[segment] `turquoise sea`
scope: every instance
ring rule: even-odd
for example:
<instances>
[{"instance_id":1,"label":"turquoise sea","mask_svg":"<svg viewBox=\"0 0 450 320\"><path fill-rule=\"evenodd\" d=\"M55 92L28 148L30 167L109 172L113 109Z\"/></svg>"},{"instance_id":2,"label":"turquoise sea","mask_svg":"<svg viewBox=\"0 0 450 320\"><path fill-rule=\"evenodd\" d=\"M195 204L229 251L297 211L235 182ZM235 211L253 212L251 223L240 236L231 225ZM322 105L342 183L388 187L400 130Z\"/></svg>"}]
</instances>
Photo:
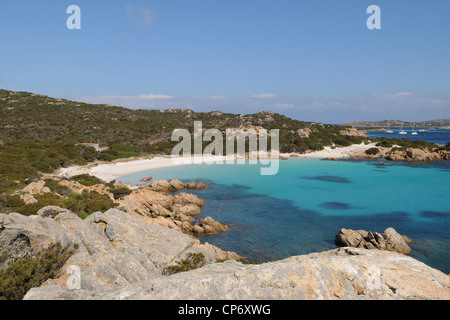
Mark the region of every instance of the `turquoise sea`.
<instances>
[{"instance_id":1,"label":"turquoise sea","mask_svg":"<svg viewBox=\"0 0 450 320\"><path fill-rule=\"evenodd\" d=\"M209 189L192 191L207 202L199 217L210 216L223 223L230 225L230 230L220 234L200 237L201 242L208 242L226 250L232 250L252 260L263 262L277 260L292 256L327 250L335 248L334 237L341 228L360 229L382 232L389 226L413 239L411 256L446 273L450 273L450 162L420 163L388 162L388 166L381 166L378 161L325 161L318 159L288 159L280 162L279 173L274 176L260 176L258 165L194 165L166 168L137 173L119 178L122 182L138 184L141 178L151 175L155 180L177 178L183 181L201 181L210 185Z\"/></svg>"}]
</instances>

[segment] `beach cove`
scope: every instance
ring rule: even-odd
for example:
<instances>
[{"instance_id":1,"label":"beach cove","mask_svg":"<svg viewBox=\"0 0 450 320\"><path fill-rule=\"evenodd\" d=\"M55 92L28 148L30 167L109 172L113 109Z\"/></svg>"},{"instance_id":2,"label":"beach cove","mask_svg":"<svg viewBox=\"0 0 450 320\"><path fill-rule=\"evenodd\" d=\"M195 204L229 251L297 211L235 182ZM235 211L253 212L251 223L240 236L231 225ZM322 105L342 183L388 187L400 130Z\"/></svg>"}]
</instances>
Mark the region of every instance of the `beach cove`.
<instances>
[{"instance_id":1,"label":"beach cove","mask_svg":"<svg viewBox=\"0 0 450 320\"><path fill-rule=\"evenodd\" d=\"M88 173L106 180L118 180L130 185L137 185L142 177L153 176L154 180L165 179L195 180L211 185L207 190L191 191L207 202L199 217L209 216L231 227L227 232L199 238L203 242L208 242L224 250L234 251L250 259L263 262L282 259L290 256L318 252L335 248L334 236L341 228L362 229L381 232L389 226L413 239L411 256L446 273L450 273L450 237L449 191L450 165L446 162L417 163L413 162L388 162L386 166L377 161L354 161L348 156L359 149L371 147L366 145L336 149L326 148L322 151L280 161L280 171L277 175L263 177L258 174L259 166L251 165L176 165L168 157L97 165L89 168L68 168L60 174L71 174ZM324 158L337 158L341 161L323 161Z\"/></svg>"}]
</instances>

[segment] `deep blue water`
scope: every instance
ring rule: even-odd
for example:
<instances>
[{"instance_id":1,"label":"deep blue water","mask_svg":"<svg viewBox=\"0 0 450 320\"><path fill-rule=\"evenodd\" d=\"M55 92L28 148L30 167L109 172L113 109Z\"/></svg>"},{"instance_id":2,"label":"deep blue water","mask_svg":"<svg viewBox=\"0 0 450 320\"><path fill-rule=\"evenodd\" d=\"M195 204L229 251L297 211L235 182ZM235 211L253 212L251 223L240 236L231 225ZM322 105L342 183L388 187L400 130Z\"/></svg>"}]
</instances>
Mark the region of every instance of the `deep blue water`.
<instances>
[{"instance_id":1,"label":"deep blue water","mask_svg":"<svg viewBox=\"0 0 450 320\"><path fill-rule=\"evenodd\" d=\"M400 135L399 132L402 128L390 128L395 133L387 133L383 131L368 131L367 134L370 137L374 137L376 138L383 137L399 139L405 138L415 140L422 140L428 142L435 143L440 145L444 145L450 141L450 130L432 130L425 133L419 133L417 127L415 131L418 132L418 135L410 135L413 131L410 127L404 130L409 134L405 135Z\"/></svg>"},{"instance_id":2,"label":"deep blue water","mask_svg":"<svg viewBox=\"0 0 450 320\"><path fill-rule=\"evenodd\" d=\"M273 261L296 255L327 250L335 248L334 237L341 228L362 229L379 232L391 227L413 239L411 256L446 273L450 273L450 162L418 163L389 162L387 166L380 166L378 161L324 161L316 159L292 159L280 162L280 172L274 176L259 176L259 165L196 165L166 168L137 173L119 178L126 183L139 183L140 178L151 175L156 179L167 179L178 178L183 181L199 180L210 185L209 189L192 191L207 201L200 217L210 216L223 223L230 225L230 230L220 234L201 237L201 242L208 242L226 250L235 251L251 260L262 261Z\"/></svg>"}]
</instances>

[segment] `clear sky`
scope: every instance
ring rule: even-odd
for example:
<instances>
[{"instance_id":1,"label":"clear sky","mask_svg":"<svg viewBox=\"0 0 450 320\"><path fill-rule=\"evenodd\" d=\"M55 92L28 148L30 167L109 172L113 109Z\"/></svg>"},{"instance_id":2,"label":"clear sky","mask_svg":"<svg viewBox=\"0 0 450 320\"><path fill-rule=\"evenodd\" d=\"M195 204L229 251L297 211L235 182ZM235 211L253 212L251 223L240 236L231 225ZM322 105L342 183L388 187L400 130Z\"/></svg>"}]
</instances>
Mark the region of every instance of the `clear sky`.
<instances>
[{"instance_id":1,"label":"clear sky","mask_svg":"<svg viewBox=\"0 0 450 320\"><path fill-rule=\"evenodd\" d=\"M450 117L450 0L243 0L54 0L36 1L35 0L0 1L0 88L44 94L54 97L98 103L109 103L134 108L187 107L197 111L219 110L235 113L250 113L269 110L302 120L335 123L358 120L400 119L414 121ZM81 8L81 30L70 30L66 27L67 7L73 3ZM366 25L368 6L374 4L381 8L381 30L369 30Z\"/></svg>"}]
</instances>

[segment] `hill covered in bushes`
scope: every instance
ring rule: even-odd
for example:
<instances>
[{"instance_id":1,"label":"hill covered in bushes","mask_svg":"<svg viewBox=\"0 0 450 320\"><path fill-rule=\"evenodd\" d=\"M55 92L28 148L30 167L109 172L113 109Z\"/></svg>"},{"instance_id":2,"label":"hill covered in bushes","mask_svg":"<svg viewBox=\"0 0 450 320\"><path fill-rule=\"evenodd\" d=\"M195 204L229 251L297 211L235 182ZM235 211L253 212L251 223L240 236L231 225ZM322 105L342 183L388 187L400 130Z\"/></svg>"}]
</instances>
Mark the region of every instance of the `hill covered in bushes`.
<instances>
[{"instance_id":1,"label":"hill covered in bushes","mask_svg":"<svg viewBox=\"0 0 450 320\"><path fill-rule=\"evenodd\" d=\"M193 132L194 121L202 121L204 129L214 128L224 131L228 128L259 128L280 130L280 148L282 152L306 152L310 150L321 150L328 145L346 146L356 143L361 143L365 138L343 133L348 127L299 121L271 112L263 112L247 115L239 115L216 111L200 113L185 109L151 110L135 110L109 105L96 105L54 98L38 94L0 90L0 194L33 180L41 173L49 173L61 167L99 160L109 161L122 158L137 156L148 153L157 154L169 154L177 142L170 141L173 129L183 128ZM97 154L94 148L82 145L80 143L99 143L103 146L108 146L109 150Z\"/></svg>"}]
</instances>

